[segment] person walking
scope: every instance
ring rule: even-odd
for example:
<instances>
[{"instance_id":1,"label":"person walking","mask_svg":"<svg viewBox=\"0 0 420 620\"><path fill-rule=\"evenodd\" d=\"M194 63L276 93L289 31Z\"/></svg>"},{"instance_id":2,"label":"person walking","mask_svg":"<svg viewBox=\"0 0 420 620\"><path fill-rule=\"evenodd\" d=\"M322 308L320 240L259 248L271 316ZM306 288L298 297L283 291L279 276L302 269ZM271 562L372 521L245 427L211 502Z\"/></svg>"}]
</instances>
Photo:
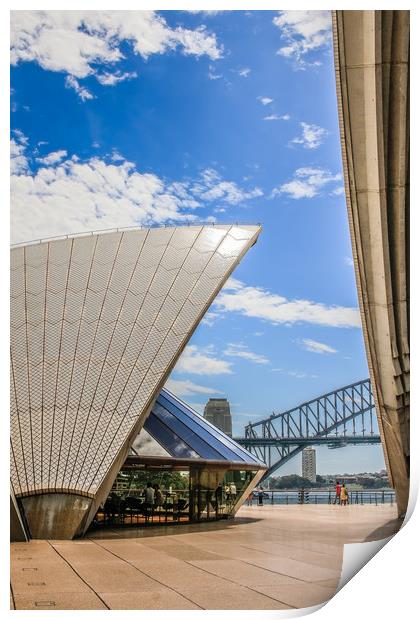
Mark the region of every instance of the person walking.
<instances>
[{"instance_id":1,"label":"person walking","mask_svg":"<svg viewBox=\"0 0 420 620\"><path fill-rule=\"evenodd\" d=\"M341 505L347 505L348 503L348 494L347 489L345 484L343 483L341 487L340 496L340 501Z\"/></svg>"},{"instance_id":2,"label":"person walking","mask_svg":"<svg viewBox=\"0 0 420 620\"><path fill-rule=\"evenodd\" d=\"M158 508L162 507L163 501L164 499L163 494L158 484L157 483L153 485L154 493L154 508Z\"/></svg>"},{"instance_id":3,"label":"person walking","mask_svg":"<svg viewBox=\"0 0 420 620\"><path fill-rule=\"evenodd\" d=\"M341 486L339 480L336 480L335 494L334 505L336 504L340 505L341 499Z\"/></svg>"},{"instance_id":4,"label":"person walking","mask_svg":"<svg viewBox=\"0 0 420 620\"><path fill-rule=\"evenodd\" d=\"M215 491L216 512L216 516L218 515L220 510L221 510L223 499L223 489L220 483L218 485Z\"/></svg>"},{"instance_id":5,"label":"person walking","mask_svg":"<svg viewBox=\"0 0 420 620\"><path fill-rule=\"evenodd\" d=\"M263 501L264 493L262 488L259 488L258 493L258 504L259 506L263 506Z\"/></svg>"},{"instance_id":6,"label":"person walking","mask_svg":"<svg viewBox=\"0 0 420 620\"><path fill-rule=\"evenodd\" d=\"M229 484L226 484L224 488L226 503L229 504L230 504L231 495L230 491L230 487Z\"/></svg>"},{"instance_id":7,"label":"person walking","mask_svg":"<svg viewBox=\"0 0 420 620\"><path fill-rule=\"evenodd\" d=\"M146 515L146 520L148 520L148 518L152 512L153 511L155 495L155 491L153 487L151 481L147 482L146 488L144 491Z\"/></svg>"}]
</instances>

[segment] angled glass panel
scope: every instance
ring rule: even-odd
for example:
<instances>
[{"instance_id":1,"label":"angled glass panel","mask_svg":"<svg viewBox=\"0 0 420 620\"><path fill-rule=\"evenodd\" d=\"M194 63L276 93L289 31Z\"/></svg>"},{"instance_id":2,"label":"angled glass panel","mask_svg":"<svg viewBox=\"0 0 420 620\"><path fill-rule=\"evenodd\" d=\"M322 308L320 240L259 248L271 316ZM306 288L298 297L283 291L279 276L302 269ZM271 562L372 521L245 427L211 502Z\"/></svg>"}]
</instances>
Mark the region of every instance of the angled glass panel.
<instances>
[{"instance_id":1,"label":"angled glass panel","mask_svg":"<svg viewBox=\"0 0 420 620\"><path fill-rule=\"evenodd\" d=\"M190 428L180 420L180 415L174 406L169 403L161 404L156 402L153 408L153 412L156 417L193 448L202 459L220 460L231 459L232 453L224 449L223 445L217 442L217 449L212 444L216 442L211 442L211 437L204 439L198 434L192 423Z\"/></svg>"},{"instance_id":2,"label":"angled glass panel","mask_svg":"<svg viewBox=\"0 0 420 620\"><path fill-rule=\"evenodd\" d=\"M212 445L221 443L229 450L229 454L226 458L236 461L244 461L252 464L256 463L260 464L258 460L251 454L221 431L215 426L211 424L196 412L189 408L187 405L165 389L163 389L160 394L156 402L161 404L172 412L189 426L195 428L199 427L198 433L208 441L211 441Z\"/></svg>"},{"instance_id":3,"label":"angled glass panel","mask_svg":"<svg viewBox=\"0 0 420 620\"><path fill-rule=\"evenodd\" d=\"M140 432L137 436L134 442L131 447L135 454L139 456L158 456L171 457L172 455L151 435L143 427Z\"/></svg>"},{"instance_id":4,"label":"angled glass panel","mask_svg":"<svg viewBox=\"0 0 420 620\"><path fill-rule=\"evenodd\" d=\"M188 445L171 429L165 424L152 412L147 419L144 428L156 441L162 445L165 450L169 452L172 456L180 458L199 458L199 455Z\"/></svg>"}]
</instances>

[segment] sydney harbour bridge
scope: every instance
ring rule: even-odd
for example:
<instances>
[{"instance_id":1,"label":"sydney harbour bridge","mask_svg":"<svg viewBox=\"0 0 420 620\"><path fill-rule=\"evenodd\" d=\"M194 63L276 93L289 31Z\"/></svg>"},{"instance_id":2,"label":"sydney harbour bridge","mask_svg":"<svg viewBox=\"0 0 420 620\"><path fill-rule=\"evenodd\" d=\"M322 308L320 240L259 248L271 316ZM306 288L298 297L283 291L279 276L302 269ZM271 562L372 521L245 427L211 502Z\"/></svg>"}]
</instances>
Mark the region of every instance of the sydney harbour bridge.
<instances>
[{"instance_id":1,"label":"sydney harbour bridge","mask_svg":"<svg viewBox=\"0 0 420 620\"><path fill-rule=\"evenodd\" d=\"M268 417L246 425L244 437L235 437L235 440L268 465L268 469L264 477L265 479L309 445L326 445L330 448L340 448L348 445L377 444L381 442L376 417L374 400L370 379L366 379L329 392L286 411L272 414Z\"/></svg>"}]
</instances>

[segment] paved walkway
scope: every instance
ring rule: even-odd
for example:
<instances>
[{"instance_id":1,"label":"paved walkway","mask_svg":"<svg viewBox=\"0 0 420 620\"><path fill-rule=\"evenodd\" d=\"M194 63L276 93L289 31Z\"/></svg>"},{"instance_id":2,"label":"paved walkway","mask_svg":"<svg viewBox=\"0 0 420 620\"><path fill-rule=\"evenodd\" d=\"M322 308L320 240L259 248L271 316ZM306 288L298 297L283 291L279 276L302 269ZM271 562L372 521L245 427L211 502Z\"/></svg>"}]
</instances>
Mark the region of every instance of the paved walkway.
<instances>
[{"instance_id":1,"label":"paved walkway","mask_svg":"<svg viewBox=\"0 0 420 620\"><path fill-rule=\"evenodd\" d=\"M285 506L243 507L235 520L204 524L147 529L107 530L76 541L35 541L11 544L11 607L17 609L286 609L312 606L328 599L334 594L341 574L343 544L384 538L399 529L395 508L390 506L306 506Z\"/></svg>"}]
</instances>

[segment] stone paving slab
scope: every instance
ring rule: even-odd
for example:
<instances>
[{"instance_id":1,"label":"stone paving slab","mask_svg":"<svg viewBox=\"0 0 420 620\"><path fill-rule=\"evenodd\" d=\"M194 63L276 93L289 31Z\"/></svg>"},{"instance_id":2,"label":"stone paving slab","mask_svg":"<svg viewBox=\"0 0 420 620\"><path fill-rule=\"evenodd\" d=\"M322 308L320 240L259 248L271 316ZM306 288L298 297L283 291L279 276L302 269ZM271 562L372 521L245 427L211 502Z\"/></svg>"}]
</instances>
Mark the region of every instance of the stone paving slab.
<instances>
[{"instance_id":1,"label":"stone paving slab","mask_svg":"<svg viewBox=\"0 0 420 620\"><path fill-rule=\"evenodd\" d=\"M224 579L201 570L188 563L179 560L171 562L167 564L151 564L140 560L133 564L143 571L152 578L159 581L161 583L182 593L192 585L196 584L202 587L224 587L226 583Z\"/></svg>"},{"instance_id":2,"label":"stone paving slab","mask_svg":"<svg viewBox=\"0 0 420 620\"><path fill-rule=\"evenodd\" d=\"M130 610L134 609L143 610L181 610L204 609L181 595L168 589L163 589L156 591L129 592L124 594L112 593L103 593L102 597L111 610Z\"/></svg>"},{"instance_id":3,"label":"stone paving slab","mask_svg":"<svg viewBox=\"0 0 420 620\"><path fill-rule=\"evenodd\" d=\"M96 592L100 593L104 592L111 593L124 593L134 591L155 591L161 589L161 583L141 572L131 565L123 561L119 561L114 559L107 560L99 563L95 562L81 562L73 564L77 572L84 581Z\"/></svg>"},{"instance_id":4,"label":"stone paving slab","mask_svg":"<svg viewBox=\"0 0 420 620\"><path fill-rule=\"evenodd\" d=\"M87 538L75 541L35 541L11 544L11 608L24 609L281 609L307 607L326 601L334 594L340 577L344 543L381 539L397 531L400 524L396 519L396 509L390 506L269 506L261 507L243 507L235 520L178 527L109 530L90 534Z\"/></svg>"},{"instance_id":5,"label":"stone paving slab","mask_svg":"<svg viewBox=\"0 0 420 620\"><path fill-rule=\"evenodd\" d=\"M311 582L316 582L328 579L335 579L339 580L341 573L341 565L335 570L322 565L295 560L289 557L277 557L271 556L263 559L251 559L250 562L253 566L277 573L285 574L300 580ZM324 564L324 558L321 563Z\"/></svg>"},{"instance_id":6,"label":"stone paving slab","mask_svg":"<svg viewBox=\"0 0 420 620\"><path fill-rule=\"evenodd\" d=\"M294 608L310 607L316 605L326 602L335 594L336 587L327 587L311 583L309 588L303 588L301 584L283 584L279 587L275 587L267 585L260 585L256 588L258 592L283 602Z\"/></svg>"},{"instance_id":7,"label":"stone paving slab","mask_svg":"<svg viewBox=\"0 0 420 620\"><path fill-rule=\"evenodd\" d=\"M286 604L267 596L239 585L233 586L225 581L222 586L208 586L203 588L199 585L186 587L183 591L184 594L204 609L211 610L223 609L242 610L263 610L290 609L291 607Z\"/></svg>"},{"instance_id":8,"label":"stone paving slab","mask_svg":"<svg viewBox=\"0 0 420 620\"><path fill-rule=\"evenodd\" d=\"M97 595L92 592L60 592L56 590L54 593L24 594L15 595L16 610L72 610L76 609L87 610L110 609Z\"/></svg>"},{"instance_id":9,"label":"stone paving slab","mask_svg":"<svg viewBox=\"0 0 420 620\"><path fill-rule=\"evenodd\" d=\"M251 588L259 584L263 584L275 586L285 583L290 583L295 581L293 577L285 573L275 572L245 563L241 561L233 560L212 561L207 560L205 561L196 561L190 562L195 566L224 579L240 585L245 585Z\"/></svg>"}]
</instances>

